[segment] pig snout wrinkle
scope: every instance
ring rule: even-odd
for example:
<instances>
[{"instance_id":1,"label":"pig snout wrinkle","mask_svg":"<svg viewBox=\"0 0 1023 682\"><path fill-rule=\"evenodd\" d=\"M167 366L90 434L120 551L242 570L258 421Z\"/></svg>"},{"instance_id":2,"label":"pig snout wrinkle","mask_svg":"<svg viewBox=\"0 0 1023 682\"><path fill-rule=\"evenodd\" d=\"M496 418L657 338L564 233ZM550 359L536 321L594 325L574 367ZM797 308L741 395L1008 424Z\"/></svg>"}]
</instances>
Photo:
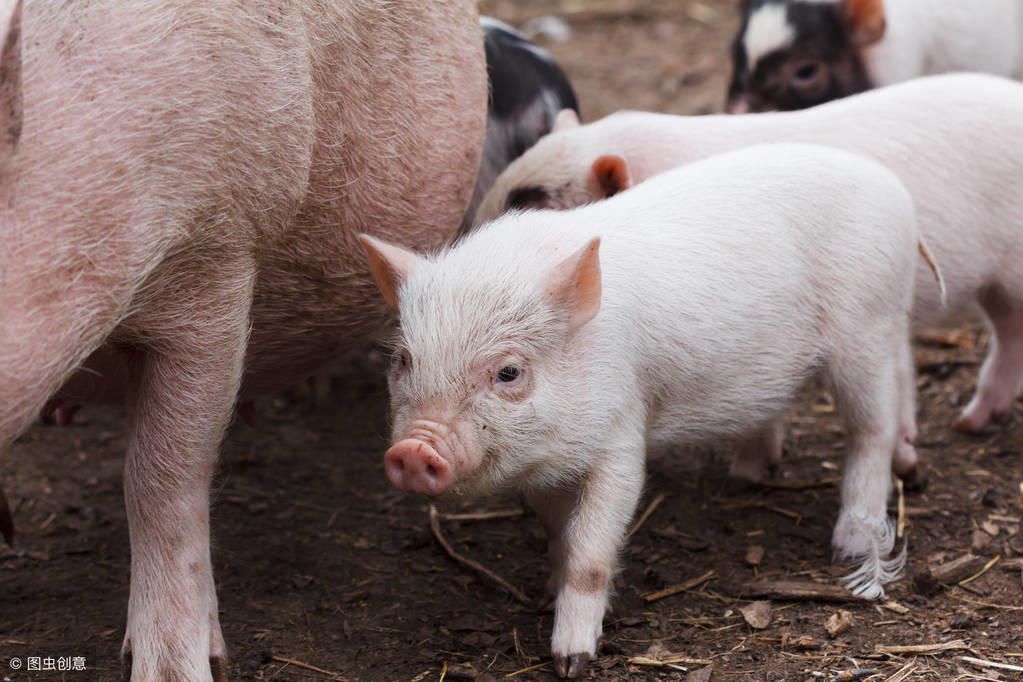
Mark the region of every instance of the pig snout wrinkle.
<instances>
[{"instance_id":1,"label":"pig snout wrinkle","mask_svg":"<svg viewBox=\"0 0 1023 682\"><path fill-rule=\"evenodd\" d=\"M399 442L389 449L385 455L385 468L389 479L394 487L403 491L436 496L446 491L451 485L453 478L450 467L432 446L418 439L410 438Z\"/></svg>"}]
</instances>

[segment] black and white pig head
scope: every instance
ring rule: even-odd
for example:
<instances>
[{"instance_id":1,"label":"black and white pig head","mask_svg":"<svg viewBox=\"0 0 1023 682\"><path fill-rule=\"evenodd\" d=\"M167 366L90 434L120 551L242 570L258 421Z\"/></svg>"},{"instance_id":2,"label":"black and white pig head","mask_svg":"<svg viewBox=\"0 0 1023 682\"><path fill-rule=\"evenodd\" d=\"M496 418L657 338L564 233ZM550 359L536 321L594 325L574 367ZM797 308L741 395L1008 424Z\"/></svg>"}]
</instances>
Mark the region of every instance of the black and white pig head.
<instances>
[{"instance_id":1,"label":"black and white pig head","mask_svg":"<svg viewBox=\"0 0 1023 682\"><path fill-rule=\"evenodd\" d=\"M802 109L869 89L874 86L864 64L863 51L883 39L886 24L883 0L738 0L744 16L741 27L732 44L733 72L725 112L736 113Z\"/></svg>"}]
</instances>

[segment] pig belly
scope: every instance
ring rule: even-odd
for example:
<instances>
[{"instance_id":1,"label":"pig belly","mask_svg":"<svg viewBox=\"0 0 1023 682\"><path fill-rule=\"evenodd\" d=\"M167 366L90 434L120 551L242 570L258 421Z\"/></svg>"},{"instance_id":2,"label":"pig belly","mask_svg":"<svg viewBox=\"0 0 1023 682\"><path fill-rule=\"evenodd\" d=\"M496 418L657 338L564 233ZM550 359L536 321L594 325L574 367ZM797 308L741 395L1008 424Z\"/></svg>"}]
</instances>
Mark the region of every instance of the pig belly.
<instances>
[{"instance_id":1,"label":"pig belly","mask_svg":"<svg viewBox=\"0 0 1023 682\"><path fill-rule=\"evenodd\" d=\"M733 353L716 355L696 364L709 368L707 373L693 375L693 364L677 368L674 372L691 375L693 380L684 386L676 385L673 394L660 393L662 397L651 407L647 435L648 443L655 448L704 442L743 435L760 425L774 421L792 401L799 389L818 367L823 352L817 340L788 338L778 346L765 348L766 344ZM735 332L737 338L763 339L764 330L743 337L741 332ZM684 355L664 359L677 363Z\"/></svg>"},{"instance_id":2,"label":"pig belly","mask_svg":"<svg viewBox=\"0 0 1023 682\"><path fill-rule=\"evenodd\" d=\"M249 396L290 386L294 380L380 332L391 319L372 282L355 236L363 231L418 250L433 250L453 239L470 194L483 141L486 111L486 75L479 29L469 3L406 3L401 12L390 10L386 21L365 9L350 10L350 30L333 37L333 43L315 46L312 58L317 82L318 116L305 193L291 221L279 236L258 235L255 240L257 275L250 317L252 324L241 394ZM124 396L125 370L108 359L120 355L124 340L134 341L134 329L117 331L66 384L62 394L81 402L117 402ZM371 64L337 57L345 54L364 54ZM395 44L417 59L397 58Z\"/></svg>"}]
</instances>

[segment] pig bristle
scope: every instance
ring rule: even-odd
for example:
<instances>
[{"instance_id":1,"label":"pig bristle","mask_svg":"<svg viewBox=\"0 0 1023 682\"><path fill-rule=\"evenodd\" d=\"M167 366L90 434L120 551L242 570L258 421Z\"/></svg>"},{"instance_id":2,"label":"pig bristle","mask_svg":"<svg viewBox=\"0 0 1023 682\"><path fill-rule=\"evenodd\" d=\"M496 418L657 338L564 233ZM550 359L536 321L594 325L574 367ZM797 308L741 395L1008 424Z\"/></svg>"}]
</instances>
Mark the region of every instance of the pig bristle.
<instances>
[{"instance_id":1,"label":"pig bristle","mask_svg":"<svg viewBox=\"0 0 1023 682\"><path fill-rule=\"evenodd\" d=\"M895 526L889 518L872 529L870 537L871 543L866 556L858 569L839 579L843 586L857 596L870 600L876 600L885 596L883 585L895 580L900 576L905 564L908 543L904 542L899 554L889 559L881 559L892 551L895 539ZM839 556L839 560L852 561L859 557Z\"/></svg>"}]
</instances>

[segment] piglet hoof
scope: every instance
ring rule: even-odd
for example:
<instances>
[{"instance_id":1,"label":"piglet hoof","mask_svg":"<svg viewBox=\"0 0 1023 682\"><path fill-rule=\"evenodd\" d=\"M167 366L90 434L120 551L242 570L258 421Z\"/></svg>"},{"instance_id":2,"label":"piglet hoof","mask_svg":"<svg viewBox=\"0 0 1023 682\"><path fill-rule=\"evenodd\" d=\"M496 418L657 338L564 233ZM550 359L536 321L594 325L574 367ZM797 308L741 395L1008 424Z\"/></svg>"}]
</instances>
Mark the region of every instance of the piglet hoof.
<instances>
[{"instance_id":1,"label":"piglet hoof","mask_svg":"<svg viewBox=\"0 0 1023 682\"><path fill-rule=\"evenodd\" d=\"M916 493L923 492L927 487L929 481L926 475L921 474L917 466L913 466L912 468L904 472L897 472L896 474L903 483L903 490L906 492Z\"/></svg>"},{"instance_id":2,"label":"piglet hoof","mask_svg":"<svg viewBox=\"0 0 1023 682\"><path fill-rule=\"evenodd\" d=\"M223 658L215 656L211 656L209 660L213 682L228 682L229 678L227 670L227 661Z\"/></svg>"},{"instance_id":3,"label":"piglet hoof","mask_svg":"<svg viewBox=\"0 0 1023 682\"><path fill-rule=\"evenodd\" d=\"M758 483L730 473L722 486L722 494L727 497L739 497L757 488L759 484Z\"/></svg>"},{"instance_id":4,"label":"piglet hoof","mask_svg":"<svg viewBox=\"0 0 1023 682\"><path fill-rule=\"evenodd\" d=\"M585 669L586 665L591 658L591 655L587 653L579 653L566 656L562 655L554 655L554 666L556 674L561 678L575 678Z\"/></svg>"},{"instance_id":5,"label":"piglet hoof","mask_svg":"<svg viewBox=\"0 0 1023 682\"><path fill-rule=\"evenodd\" d=\"M1008 419L1011 413L1011 408L986 410L981 407L974 407L970 404L952 425L953 429L970 434L979 434L990 424L1004 424Z\"/></svg>"},{"instance_id":6,"label":"piglet hoof","mask_svg":"<svg viewBox=\"0 0 1023 682\"><path fill-rule=\"evenodd\" d=\"M964 415L953 422L952 427L955 430L964 433L976 435L980 433L986 424L986 420L983 421L976 418L968 417Z\"/></svg>"}]
</instances>

